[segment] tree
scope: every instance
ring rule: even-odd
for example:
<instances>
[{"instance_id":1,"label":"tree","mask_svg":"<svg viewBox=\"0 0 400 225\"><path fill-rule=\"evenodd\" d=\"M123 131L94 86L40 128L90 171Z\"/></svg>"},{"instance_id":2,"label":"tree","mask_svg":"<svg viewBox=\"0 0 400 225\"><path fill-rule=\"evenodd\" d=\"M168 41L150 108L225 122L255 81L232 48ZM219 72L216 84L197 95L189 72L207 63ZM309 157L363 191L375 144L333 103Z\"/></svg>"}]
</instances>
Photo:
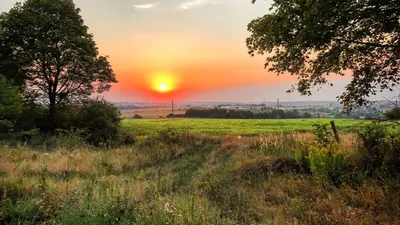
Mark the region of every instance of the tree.
<instances>
[{"instance_id":1,"label":"tree","mask_svg":"<svg viewBox=\"0 0 400 225\"><path fill-rule=\"evenodd\" d=\"M395 107L386 113L385 112L385 117L390 120L400 120L400 107L396 106L398 107Z\"/></svg>"},{"instance_id":2,"label":"tree","mask_svg":"<svg viewBox=\"0 0 400 225\"><path fill-rule=\"evenodd\" d=\"M114 140L118 137L121 120L121 115L115 105L104 100L100 99L91 99L89 100L85 100L79 111L78 116L78 128L82 129L84 137L87 142L96 146L98 146L101 144L109 144L113 140Z\"/></svg>"},{"instance_id":3,"label":"tree","mask_svg":"<svg viewBox=\"0 0 400 225\"><path fill-rule=\"evenodd\" d=\"M49 129L54 131L57 105L73 101L85 99L95 92L101 93L110 89L110 83L117 82L107 57L100 56L92 35L88 33L88 29L79 13L80 9L76 8L72 0L27 0L24 4L18 3L7 13L0 14L0 65L7 65L5 71L19 71L18 75L23 74L27 91L38 95L40 102L48 105L49 113Z\"/></svg>"},{"instance_id":4,"label":"tree","mask_svg":"<svg viewBox=\"0 0 400 225\"><path fill-rule=\"evenodd\" d=\"M10 83L6 80L4 76L0 75L0 133L5 133L12 129L19 115L21 114L23 101L22 97L17 88L12 87Z\"/></svg>"},{"instance_id":5,"label":"tree","mask_svg":"<svg viewBox=\"0 0 400 225\"><path fill-rule=\"evenodd\" d=\"M366 105L371 102L367 99L372 95L376 95L377 91L390 90L400 83L400 7L398 0L345 0L341 1L333 0L275 0L271 9L271 13L252 21L248 26L251 36L247 38L247 46L251 55L260 54L269 54L266 60L265 67L279 75L286 72L297 76L298 81L290 91L298 90L302 95L311 95L311 87L329 84L328 76L335 74L344 75L352 72L353 79L347 86L345 91L339 98L345 109L350 110L356 106Z\"/></svg>"}]
</instances>

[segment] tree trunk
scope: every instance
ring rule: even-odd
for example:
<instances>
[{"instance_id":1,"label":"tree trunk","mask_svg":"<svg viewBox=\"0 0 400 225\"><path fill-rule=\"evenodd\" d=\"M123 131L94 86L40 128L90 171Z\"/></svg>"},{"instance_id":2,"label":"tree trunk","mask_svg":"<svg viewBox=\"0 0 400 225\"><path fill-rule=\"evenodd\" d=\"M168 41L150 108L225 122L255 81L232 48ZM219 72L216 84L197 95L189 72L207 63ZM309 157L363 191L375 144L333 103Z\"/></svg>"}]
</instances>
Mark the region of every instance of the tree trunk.
<instances>
[{"instance_id":1,"label":"tree trunk","mask_svg":"<svg viewBox=\"0 0 400 225\"><path fill-rule=\"evenodd\" d=\"M49 119L48 130L51 134L52 133L56 130L56 99L55 94L50 94L49 97L50 102L49 103Z\"/></svg>"},{"instance_id":2,"label":"tree trunk","mask_svg":"<svg viewBox=\"0 0 400 225\"><path fill-rule=\"evenodd\" d=\"M54 78L54 82L50 82L49 85L49 104L50 102L49 109L49 132L53 133L58 127L57 126L57 117L56 119L57 114L56 110L57 98L57 89L61 68L62 67L58 67L57 72Z\"/></svg>"}]
</instances>

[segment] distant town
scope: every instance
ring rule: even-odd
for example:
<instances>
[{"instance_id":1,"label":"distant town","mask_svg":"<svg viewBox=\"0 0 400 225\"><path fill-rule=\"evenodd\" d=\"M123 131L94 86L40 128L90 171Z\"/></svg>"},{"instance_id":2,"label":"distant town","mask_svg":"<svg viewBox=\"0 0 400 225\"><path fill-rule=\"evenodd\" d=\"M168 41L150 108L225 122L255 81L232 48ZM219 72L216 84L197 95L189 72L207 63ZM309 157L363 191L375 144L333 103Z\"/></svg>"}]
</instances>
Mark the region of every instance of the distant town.
<instances>
[{"instance_id":1,"label":"distant town","mask_svg":"<svg viewBox=\"0 0 400 225\"><path fill-rule=\"evenodd\" d=\"M366 107L361 107L354 109L350 114L343 113L343 107L337 102L332 101L300 102L260 102L256 103L228 102L178 102L162 103L140 102L121 102L115 103L117 107L121 112L124 117L133 117L134 115L146 118L162 117L184 114L189 109L224 109L230 111L249 111L255 113L260 113L271 112L272 110L293 111L301 114L305 114L310 118L341 118L364 119L379 118L384 117L384 113L398 105L397 101L376 101L373 105Z\"/></svg>"}]
</instances>

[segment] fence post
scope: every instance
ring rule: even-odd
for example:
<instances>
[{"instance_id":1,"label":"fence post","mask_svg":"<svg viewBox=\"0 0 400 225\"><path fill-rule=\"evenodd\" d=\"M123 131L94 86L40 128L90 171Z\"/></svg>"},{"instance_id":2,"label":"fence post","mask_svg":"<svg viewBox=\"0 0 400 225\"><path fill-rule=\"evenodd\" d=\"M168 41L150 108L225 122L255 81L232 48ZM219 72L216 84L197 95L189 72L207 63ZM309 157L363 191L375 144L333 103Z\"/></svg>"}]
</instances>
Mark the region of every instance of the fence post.
<instances>
[{"instance_id":1,"label":"fence post","mask_svg":"<svg viewBox=\"0 0 400 225\"><path fill-rule=\"evenodd\" d=\"M340 144L340 140L336 126L334 121L331 121L331 125L335 138L338 144L339 142Z\"/></svg>"}]
</instances>

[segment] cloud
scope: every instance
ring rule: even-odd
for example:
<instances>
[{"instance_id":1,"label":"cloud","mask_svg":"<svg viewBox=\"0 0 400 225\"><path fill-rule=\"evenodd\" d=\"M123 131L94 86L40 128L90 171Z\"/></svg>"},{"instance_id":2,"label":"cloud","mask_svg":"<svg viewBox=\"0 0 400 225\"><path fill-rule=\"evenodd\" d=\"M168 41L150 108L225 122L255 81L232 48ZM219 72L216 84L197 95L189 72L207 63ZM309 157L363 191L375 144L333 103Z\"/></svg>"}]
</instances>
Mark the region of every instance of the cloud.
<instances>
[{"instance_id":1,"label":"cloud","mask_svg":"<svg viewBox=\"0 0 400 225\"><path fill-rule=\"evenodd\" d=\"M207 4L218 4L219 2L215 0L191 0L189 1L183 2L183 3L179 5L179 9L184 10L188 10L195 7L201 6Z\"/></svg>"},{"instance_id":2,"label":"cloud","mask_svg":"<svg viewBox=\"0 0 400 225\"><path fill-rule=\"evenodd\" d=\"M148 9L152 8L157 4L151 3L153 4L148 4L134 5L132 6L136 9Z\"/></svg>"}]
</instances>

